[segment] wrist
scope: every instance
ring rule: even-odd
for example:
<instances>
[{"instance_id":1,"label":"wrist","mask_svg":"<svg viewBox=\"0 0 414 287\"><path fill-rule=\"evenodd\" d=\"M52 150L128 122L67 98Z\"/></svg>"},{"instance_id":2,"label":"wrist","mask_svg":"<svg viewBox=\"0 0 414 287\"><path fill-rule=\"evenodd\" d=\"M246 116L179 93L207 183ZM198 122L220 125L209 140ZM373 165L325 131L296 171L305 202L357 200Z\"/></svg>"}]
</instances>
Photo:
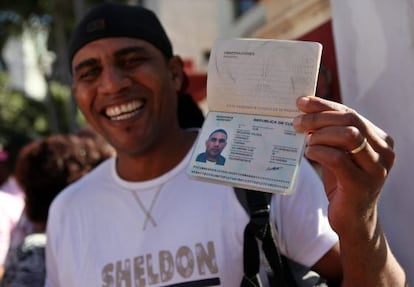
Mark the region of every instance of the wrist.
<instances>
[{"instance_id":1,"label":"wrist","mask_svg":"<svg viewBox=\"0 0 414 287\"><path fill-rule=\"evenodd\" d=\"M341 240L341 245L346 241L350 242L351 244L363 241L371 241L376 239L380 229L378 222L378 212L376 207L367 209L363 212L355 212L348 216L344 215L343 219L342 224L337 224L334 228L338 235Z\"/></svg>"}]
</instances>

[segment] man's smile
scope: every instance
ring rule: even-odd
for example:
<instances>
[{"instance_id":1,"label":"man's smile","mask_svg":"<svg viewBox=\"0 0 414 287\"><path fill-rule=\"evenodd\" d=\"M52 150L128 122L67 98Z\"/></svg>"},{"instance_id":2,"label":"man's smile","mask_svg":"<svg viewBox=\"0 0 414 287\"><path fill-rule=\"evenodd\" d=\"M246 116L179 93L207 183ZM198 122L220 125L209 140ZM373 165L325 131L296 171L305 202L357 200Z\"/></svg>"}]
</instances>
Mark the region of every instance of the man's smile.
<instances>
[{"instance_id":1,"label":"man's smile","mask_svg":"<svg viewBox=\"0 0 414 287\"><path fill-rule=\"evenodd\" d=\"M141 110L145 103L145 101L141 100L135 100L130 102L123 104L115 106L112 106L105 109L105 114L110 120L115 121L119 121L128 119L134 116L139 113L140 109Z\"/></svg>"}]
</instances>

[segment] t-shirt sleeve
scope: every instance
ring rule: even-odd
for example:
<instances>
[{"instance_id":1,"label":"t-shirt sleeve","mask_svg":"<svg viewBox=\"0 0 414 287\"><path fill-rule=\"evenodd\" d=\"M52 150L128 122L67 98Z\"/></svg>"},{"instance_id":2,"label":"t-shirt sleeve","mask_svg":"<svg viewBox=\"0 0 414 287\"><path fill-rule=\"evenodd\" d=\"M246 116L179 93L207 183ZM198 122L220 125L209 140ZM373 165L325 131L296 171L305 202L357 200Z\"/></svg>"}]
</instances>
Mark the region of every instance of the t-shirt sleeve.
<instances>
[{"instance_id":1,"label":"t-shirt sleeve","mask_svg":"<svg viewBox=\"0 0 414 287\"><path fill-rule=\"evenodd\" d=\"M307 160L303 158L298 175L298 181L294 192L290 195L273 195L271 205L271 219L274 225L276 242L282 254L294 261L309 267L313 266L325 253L331 249L338 240L338 236L332 229L328 221L327 212L328 203L322 182L313 168Z\"/></svg>"}]
</instances>

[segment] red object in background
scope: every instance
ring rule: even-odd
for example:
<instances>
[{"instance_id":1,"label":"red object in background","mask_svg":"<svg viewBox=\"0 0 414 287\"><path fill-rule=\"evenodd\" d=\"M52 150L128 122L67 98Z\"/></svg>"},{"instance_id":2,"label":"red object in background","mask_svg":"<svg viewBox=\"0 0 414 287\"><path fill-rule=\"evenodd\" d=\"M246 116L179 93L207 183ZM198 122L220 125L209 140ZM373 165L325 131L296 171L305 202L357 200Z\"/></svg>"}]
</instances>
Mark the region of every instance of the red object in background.
<instances>
[{"instance_id":1,"label":"red object in background","mask_svg":"<svg viewBox=\"0 0 414 287\"><path fill-rule=\"evenodd\" d=\"M194 71L193 63L192 60L185 59L184 62L184 70L187 75L188 79L188 85L184 92L185 92L191 95L194 99L197 102L201 101L206 98L206 90L207 78L207 74L202 72L198 72Z\"/></svg>"},{"instance_id":2,"label":"red object in background","mask_svg":"<svg viewBox=\"0 0 414 287\"><path fill-rule=\"evenodd\" d=\"M340 88L339 81L336 56L335 47L333 39L332 22L328 21L320 26L314 30L299 38L298 40L313 41L320 42L323 46L321 62L321 69L319 75L317 90L317 95L334 101L341 102Z\"/></svg>"}]
</instances>

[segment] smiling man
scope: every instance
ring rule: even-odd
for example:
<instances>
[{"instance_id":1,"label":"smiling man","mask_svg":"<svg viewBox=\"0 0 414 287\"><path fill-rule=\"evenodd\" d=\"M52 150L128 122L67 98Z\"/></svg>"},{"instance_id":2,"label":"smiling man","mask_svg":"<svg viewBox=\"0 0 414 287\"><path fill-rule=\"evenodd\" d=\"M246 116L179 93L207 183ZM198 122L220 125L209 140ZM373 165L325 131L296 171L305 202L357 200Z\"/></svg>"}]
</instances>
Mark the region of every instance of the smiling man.
<instances>
[{"instance_id":1,"label":"smiling man","mask_svg":"<svg viewBox=\"0 0 414 287\"><path fill-rule=\"evenodd\" d=\"M59 194L50 207L47 226L47 287L98 286L117 286L121 287L144 286L214 286L237 287L243 279L243 250L244 230L249 220L232 187L191 180L184 171L189 163L198 131L194 129L181 129L177 115L177 97L183 83L183 61L174 54L169 40L159 21L151 11L140 7L120 5L108 2L97 6L88 13L74 30L69 50L70 66L73 77L73 94L79 107L90 125L116 149L116 156L109 159ZM275 238L281 253L300 264L306 270L312 269L330 281L345 286L403 286L404 275L390 250L377 220L377 201L387 173L393 164L392 140L378 128L345 106L314 97L298 98L298 108L304 113L294 120L295 129L308 134L306 156L320 164L325 172L322 182L307 160L302 161L295 190L291 196L273 195L271 205L271 221L277 231ZM217 133L216 142L226 138L223 133ZM249 282L252 278L244 278L244 282Z\"/></svg>"}]
</instances>

